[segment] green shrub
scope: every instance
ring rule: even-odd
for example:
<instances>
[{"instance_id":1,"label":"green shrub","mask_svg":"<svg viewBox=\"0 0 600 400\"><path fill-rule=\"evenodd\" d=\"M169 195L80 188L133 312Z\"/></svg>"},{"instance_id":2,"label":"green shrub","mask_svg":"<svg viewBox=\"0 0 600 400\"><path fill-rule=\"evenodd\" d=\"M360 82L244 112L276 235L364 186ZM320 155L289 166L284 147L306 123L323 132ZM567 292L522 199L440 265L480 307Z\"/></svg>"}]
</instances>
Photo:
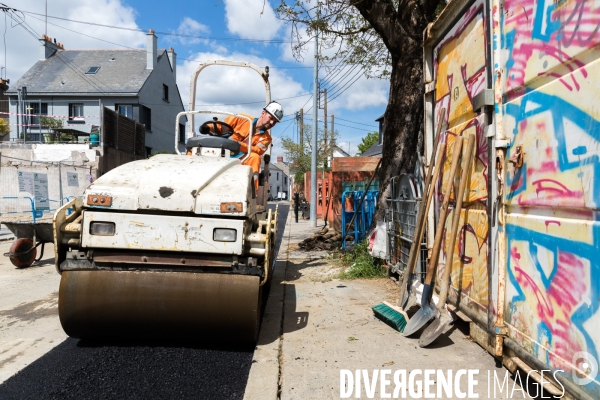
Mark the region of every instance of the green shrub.
<instances>
[{"instance_id":1,"label":"green shrub","mask_svg":"<svg viewBox=\"0 0 600 400\"><path fill-rule=\"evenodd\" d=\"M341 251L336 252L334 256L342 268L342 271L337 278L343 279L372 278L385 277L386 271L380 259L373 258L369 253L368 248L368 242L364 241L363 243L359 243L354 246L351 251L345 253Z\"/></svg>"}]
</instances>

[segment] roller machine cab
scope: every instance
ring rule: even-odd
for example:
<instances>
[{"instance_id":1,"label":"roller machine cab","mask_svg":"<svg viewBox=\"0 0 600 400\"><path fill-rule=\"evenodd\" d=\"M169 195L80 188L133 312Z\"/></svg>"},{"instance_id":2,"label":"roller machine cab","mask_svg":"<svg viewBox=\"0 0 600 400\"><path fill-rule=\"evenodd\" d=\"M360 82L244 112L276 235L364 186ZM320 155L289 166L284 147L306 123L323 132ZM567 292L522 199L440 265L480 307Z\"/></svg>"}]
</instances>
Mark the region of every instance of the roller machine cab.
<instances>
[{"instance_id":1,"label":"roller machine cab","mask_svg":"<svg viewBox=\"0 0 600 400\"><path fill-rule=\"evenodd\" d=\"M85 191L84 196L67 203L56 212L53 223L57 269L61 276L59 292L59 317L64 330L70 336L78 338L103 337L179 337L253 343L257 340L262 296L271 281L274 261L274 247L277 231L277 211L266 210L266 182L255 191L252 169L229 155L239 152L239 144L223 137L201 136L188 138L185 154L159 154L148 159L127 163L101 176ZM176 131L182 114L190 116L188 135L194 131L193 117L197 114L231 114L220 111L195 111L195 83L199 72L206 66L221 65L248 67L257 70L263 78L267 93L266 105L270 100L268 75L252 64L226 61L210 61L199 66L193 76L189 110L177 116ZM268 177L267 164L264 175Z\"/></svg>"}]
</instances>

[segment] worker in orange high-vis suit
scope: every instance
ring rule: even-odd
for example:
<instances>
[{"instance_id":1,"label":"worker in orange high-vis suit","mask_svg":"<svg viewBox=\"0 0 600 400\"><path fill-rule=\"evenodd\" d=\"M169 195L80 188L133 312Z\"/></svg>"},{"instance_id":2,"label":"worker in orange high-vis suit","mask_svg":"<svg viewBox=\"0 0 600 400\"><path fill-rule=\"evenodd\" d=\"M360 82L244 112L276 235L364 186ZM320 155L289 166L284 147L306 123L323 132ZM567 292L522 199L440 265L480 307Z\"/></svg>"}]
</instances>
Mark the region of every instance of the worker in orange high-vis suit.
<instances>
[{"instance_id":1,"label":"worker in orange high-vis suit","mask_svg":"<svg viewBox=\"0 0 600 400\"><path fill-rule=\"evenodd\" d=\"M242 163L251 167L254 175L255 188L258 192L259 175L262 156L268 149L272 142L272 138L269 131L274 125L280 121L283 116L283 111L282 107L279 103L272 101L262 109L260 117L254 118L252 123L255 127L252 137L251 147L252 151L249 157ZM243 157L248 151L248 144L250 128L249 121L243 118L234 116L230 116L225 119L225 123L231 126L234 132L229 138L240 143L240 155ZM253 116L245 115L252 119ZM209 132L200 132L204 134Z\"/></svg>"}]
</instances>

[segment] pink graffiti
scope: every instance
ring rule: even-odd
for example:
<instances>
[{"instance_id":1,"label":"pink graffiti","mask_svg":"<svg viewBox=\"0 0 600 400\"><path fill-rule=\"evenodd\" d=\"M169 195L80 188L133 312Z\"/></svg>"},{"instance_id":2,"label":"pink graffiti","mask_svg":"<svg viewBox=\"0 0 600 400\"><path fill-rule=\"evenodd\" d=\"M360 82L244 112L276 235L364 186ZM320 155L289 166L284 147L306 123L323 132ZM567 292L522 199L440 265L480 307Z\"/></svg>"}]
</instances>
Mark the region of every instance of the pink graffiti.
<instances>
[{"instance_id":1,"label":"pink graffiti","mask_svg":"<svg viewBox=\"0 0 600 400\"><path fill-rule=\"evenodd\" d=\"M563 206L576 206L580 207L585 205L584 195L583 191L573 191L569 189L561 183L552 179L541 179L532 182L532 186L536 186L536 194L538 194L538 198L523 198L523 195L519 195L518 200L518 205L547 205L549 200L555 200ZM513 182L510 189L514 190L521 186L521 178L517 182ZM539 197L540 193L544 195L541 200Z\"/></svg>"},{"instance_id":2,"label":"pink graffiti","mask_svg":"<svg viewBox=\"0 0 600 400\"><path fill-rule=\"evenodd\" d=\"M528 165L527 174L529 176L539 173L552 173L557 171L557 166L555 161L549 161L545 162L542 162L539 168L535 168ZM535 181L538 182L540 181Z\"/></svg>"},{"instance_id":3,"label":"pink graffiti","mask_svg":"<svg viewBox=\"0 0 600 400\"><path fill-rule=\"evenodd\" d=\"M514 246L511 250L511 258L514 265L515 278L523 290L526 299L525 302L530 304L535 303L535 309L538 319L546 325L552 334L552 343L553 351L549 355L553 364L561 364L560 359L569 360L573 353L582 350L576 335L577 329L573 324L571 318L582 296L587 290L585 282L585 271L584 264L575 255L558 250L558 260L555 273L547 288L538 286L535 279L530 276L519 264L522 258Z\"/></svg>"},{"instance_id":4,"label":"pink graffiti","mask_svg":"<svg viewBox=\"0 0 600 400\"><path fill-rule=\"evenodd\" d=\"M561 222L556 220L547 220L546 219L545 224L547 228L550 224L555 224L559 226L561 226Z\"/></svg>"},{"instance_id":5,"label":"pink graffiti","mask_svg":"<svg viewBox=\"0 0 600 400\"><path fill-rule=\"evenodd\" d=\"M549 192L556 193L561 197L574 198L583 198L583 191L573 191L569 190L566 186L559 182L555 180L551 179L541 179L532 182L532 185L537 186L536 191L537 194L547 191ZM545 186L545 184L555 185L557 186Z\"/></svg>"},{"instance_id":6,"label":"pink graffiti","mask_svg":"<svg viewBox=\"0 0 600 400\"><path fill-rule=\"evenodd\" d=\"M482 92L486 87L486 70L485 65L481 68L470 77L467 77L467 65L465 64L461 66L461 75L465 86L467 90L467 94L471 103L474 97L478 94Z\"/></svg>"},{"instance_id":7,"label":"pink graffiti","mask_svg":"<svg viewBox=\"0 0 600 400\"><path fill-rule=\"evenodd\" d=\"M583 63L577 60L573 60L571 56L563 50L573 46L588 48L594 47L598 43L597 33L600 26L600 17L585 0L572 0L567 6L554 8L549 22L560 24L560 28L551 34L547 42L533 37L534 18L541 18L534 13L535 7L545 7L545 2L541 0L507 0L505 4L506 16L505 24L508 30L513 28L515 41L510 60L515 62L508 73L507 88L511 90L525 84L525 73L527 66L534 52L554 59L565 68L564 73L553 72L548 74L557 78L570 91L579 90L580 86L574 72L579 72L583 77L587 77L587 72ZM569 74L572 85L566 82L564 76ZM544 71L538 75L545 75ZM547 18L545 13L542 18Z\"/></svg>"}]
</instances>

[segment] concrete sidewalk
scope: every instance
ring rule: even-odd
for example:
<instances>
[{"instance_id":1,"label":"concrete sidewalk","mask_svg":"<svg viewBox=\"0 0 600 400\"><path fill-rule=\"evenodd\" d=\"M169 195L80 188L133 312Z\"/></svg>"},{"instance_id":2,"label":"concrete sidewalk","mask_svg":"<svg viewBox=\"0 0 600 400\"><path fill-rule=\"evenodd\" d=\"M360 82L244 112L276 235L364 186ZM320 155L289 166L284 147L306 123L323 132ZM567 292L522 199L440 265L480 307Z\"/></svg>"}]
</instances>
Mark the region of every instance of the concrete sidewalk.
<instances>
[{"instance_id":1,"label":"concrete sidewalk","mask_svg":"<svg viewBox=\"0 0 600 400\"><path fill-rule=\"evenodd\" d=\"M309 221L301 220L297 224L290 211L285 229L270 295L266 308L244 398L251 399L340 399L342 370L364 370L372 378L374 371L390 370L392 374L385 377L392 382L386 391L389 395L394 389L393 372L404 371L407 377L414 370L452 370L454 374L460 370L479 370L473 377L478 381L472 388L479 398L488 398L488 374L494 375L494 370L501 381L509 373L488 353L468 337L468 324L461 321L449 327L447 332L428 348L418 347L418 337L406 338L374 317L371 307L385 300L395 301L399 287L389 279L339 281L334 278L339 272L326 257L326 252L304 252L296 245L322 227L323 223L319 221L318 228L311 228ZM459 392L467 393L467 377L459 381ZM416 392L404 394L406 398L416 397L418 393L425 396L423 385ZM373 398L382 398L378 379ZM365 393L364 378L361 388L363 398L372 398ZM435 383L430 391L436 394ZM356 398L356 392L352 392L351 397ZM422 374L416 379L424 380Z\"/></svg>"}]
</instances>

